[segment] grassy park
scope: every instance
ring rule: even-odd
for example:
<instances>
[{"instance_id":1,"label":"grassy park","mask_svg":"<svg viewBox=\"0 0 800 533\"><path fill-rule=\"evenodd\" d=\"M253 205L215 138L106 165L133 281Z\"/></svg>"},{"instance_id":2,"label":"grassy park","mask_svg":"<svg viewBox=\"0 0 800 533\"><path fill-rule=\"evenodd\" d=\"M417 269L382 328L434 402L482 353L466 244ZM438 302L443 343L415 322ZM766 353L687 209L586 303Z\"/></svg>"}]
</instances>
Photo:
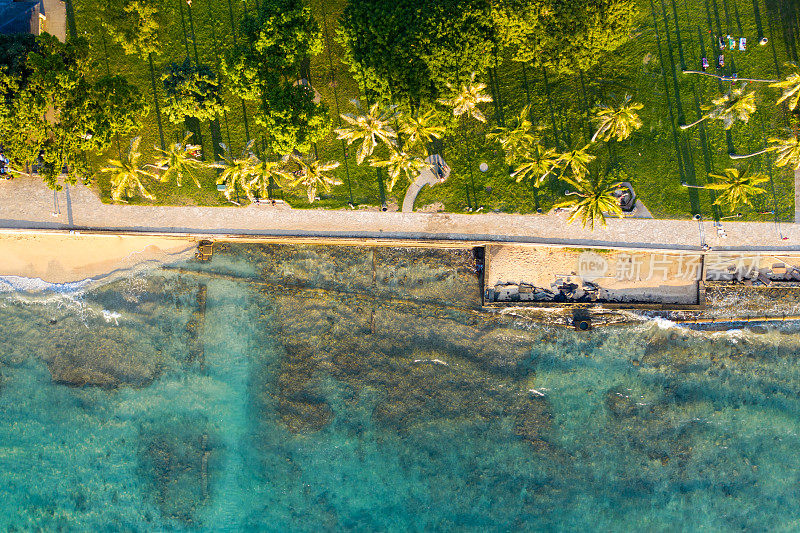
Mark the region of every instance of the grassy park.
<instances>
[{"instance_id":1,"label":"grassy park","mask_svg":"<svg viewBox=\"0 0 800 533\"><path fill-rule=\"evenodd\" d=\"M471 122L468 127L449 128L443 139L443 155L453 171L446 183L423 189L415 206L440 203L450 213L474 210L528 213L546 211L562 199L566 184L549 179L537 191L529 180L513 181L500 144L486 138L494 127L507 123L528 104L532 123L543 128L548 145L562 149L587 143L595 130L588 117L598 103L621 100L627 93L644 106L640 113L643 126L625 141L601 146L616 178L631 182L640 198L655 217L688 218L696 214L714 217L713 191L681 185L702 186L709 182L709 175L743 164L770 177L764 193L739 210L748 220L792 220L794 215L794 176L789 167L775 168L770 153L737 162L730 159L728 153L747 154L763 149L769 137L783 135L791 125L787 107L774 105L781 91L762 83L749 83L748 89L755 88L757 108L747 123L738 122L728 131L712 120L683 131L678 125L694 122L711 101L728 91L732 83L681 70L699 70L703 56L712 64L708 71L745 78L780 80L790 71L785 62L797 60L796 19L787 20L779 2L759 0L639 0L635 30L630 39L614 52L603 54L591 69L568 75L526 66L501 56L485 81L494 102L481 104L487 123ZM161 53L153 56L157 74L167 63L183 61L187 56L218 70L219 59L237 37L239 19L246 10L258 10L257 1L196 0L190 5L180 0L162 0ZM344 50L335 37L345 0L308 0L324 36L324 49L311 59L310 81L329 109L334 129L338 126L337 114L352 111L350 100L361 96L360 88L342 60ZM318 159L340 161L335 173L341 182L312 206L338 209L349 205L381 205L375 167L355 164L355 144L346 148L333 131L315 146ZM90 41L91 53L101 69L124 75L152 101L153 86L147 61L127 54L107 37L91 0L73 0L75 30ZM228 108L216 132L209 121L195 126L206 160L214 153L214 141L225 141L235 154L243 149L251 131L253 107L226 90L224 98ZM222 205L229 202L216 188L214 170L206 169L201 172L201 189L189 184L159 183L148 186L160 205ZM140 131L143 162L153 159L160 140L156 110L153 105ZM725 49L725 67L717 70L718 35L747 38L746 51ZM164 139L169 143L181 139L187 126L171 124L161 116ZM276 191L294 207L311 207L303 192ZM401 180L386 198L400 205L408 183ZM96 185L104 200L110 200L110 183L100 175ZM116 157L117 149L125 151L127 138L106 155ZM158 98L164 101L162 82L156 79ZM105 155L91 162L98 168L104 164ZM489 165L486 173L479 170L480 162ZM758 45L762 37L769 39L765 46ZM131 202L150 202L137 196Z\"/></svg>"}]
</instances>

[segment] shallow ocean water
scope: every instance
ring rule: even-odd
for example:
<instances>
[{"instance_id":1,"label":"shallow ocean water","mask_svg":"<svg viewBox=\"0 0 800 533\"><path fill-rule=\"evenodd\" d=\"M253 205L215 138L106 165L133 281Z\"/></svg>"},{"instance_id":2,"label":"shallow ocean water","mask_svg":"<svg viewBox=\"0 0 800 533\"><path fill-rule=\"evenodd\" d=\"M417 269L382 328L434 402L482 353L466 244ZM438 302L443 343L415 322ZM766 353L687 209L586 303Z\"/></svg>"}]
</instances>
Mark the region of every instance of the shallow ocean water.
<instances>
[{"instance_id":1,"label":"shallow ocean water","mask_svg":"<svg viewBox=\"0 0 800 533\"><path fill-rule=\"evenodd\" d=\"M150 531L155 530L243 531L570 530L796 530L800 525L800 371L800 332L792 330L697 332L655 321L582 333L474 310L478 289L468 252L241 246L219 246L211 263L144 269L90 285L11 290L0 294L0 315L6 339L0 344L0 530Z\"/></svg>"}]
</instances>

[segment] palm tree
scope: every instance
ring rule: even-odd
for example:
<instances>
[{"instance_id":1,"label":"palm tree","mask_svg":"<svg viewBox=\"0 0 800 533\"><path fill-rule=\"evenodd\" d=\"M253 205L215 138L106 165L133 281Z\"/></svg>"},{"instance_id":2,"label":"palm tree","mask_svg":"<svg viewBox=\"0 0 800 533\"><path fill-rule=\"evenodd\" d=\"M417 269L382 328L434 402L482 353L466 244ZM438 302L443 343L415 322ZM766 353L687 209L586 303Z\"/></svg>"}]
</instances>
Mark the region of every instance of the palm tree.
<instances>
[{"instance_id":1,"label":"palm tree","mask_svg":"<svg viewBox=\"0 0 800 533\"><path fill-rule=\"evenodd\" d=\"M435 109L432 108L423 113L412 116L404 113L400 115L401 124L400 128L400 132L407 136L407 145L413 145L419 141L426 143L433 142L434 139L440 139L445 132L445 128L440 124L439 115Z\"/></svg>"},{"instance_id":2,"label":"palm tree","mask_svg":"<svg viewBox=\"0 0 800 533\"><path fill-rule=\"evenodd\" d=\"M377 167L386 167L391 180L388 186L388 191L392 191L393 188L401 174L405 175L407 179L412 183L422 170L430 167L430 165L420 158L403 151L393 150L392 151L388 160L371 160L370 165Z\"/></svg>"},{"instance_id":3,"label":"palm tree","mask_svg":"<svg viewBox=\"0 0 800 533\"><path fill-rule=\"evenodd\" d=\"M196 158L200 155L201 146L187 143L193 134L187 131L182 141L170 145L166 150L156 149L161 155L156 161L154 165L146 165L164 172L161 176L162 182L170 181L171 177L175 176L177 187L181 186L184 175L190 177L198 188L202 187L194 171L206 165L200 160Z\"/></svg>"},{"instance_id":4,"label":"palm tree","mask_svg":"<svg viewBox=\"0 0 800 533\"><path fill-rule=\"evenodd\" d=\"M768 142L775 143L770 149L776 152L777 156L775 162L775 166L781 167L789 165L795 170L800 170L800 141L796 135L788 139L774 138L770 138Z\"/></svg>"},{"instance_id":5,"label":"palm tree","mask_svg":"<svg viewBox=\"0 0 800 533\"><path fill-rule=\"evenodd\" d=\"M331 186L343 183L334 177L326 174L328 172L338 167L340 163L336 161L330 161L325 163L321 163L317 160L308 161L299 157L293 157L294 161L298 164L298 170L294 172L290 178L289 187L294 188L302 186L306 191L309 202L313 203L316 198L318 188L322 187L326 192L330 192Z\"/></svg>"},{"instance_id":6,"label":"palm tree","mask_svg":"<svg viewBox=\"0 0 800 533\"><path fill-rule=\"evenodd\" d=\"M482 92L487 86L482 83L475 83L475 73L472 72L468 83L462 85L460 91L456 91L452 85L448 83L446 85L454 94L449 98L438 99L439 103L453 108L453 116L458 117L464 114L470 115L477 120L481 122L486 122L486 118L478 107L479 104L493 101L492 97Z\"/></svg>"},{"instance_id":7,"label":"palm tree","mask_svg":"<svg viewBox=\"0 0 800 533\"><path fill-rule=\"evenodd\" d=\"M744 93L745 84L712 101L713 106L709 112L693 123L681 125L681 129L686 129L694 126L706 120L717 120L723 122L725 129L728 130L734 125L737 119L746 123L749 121L750 115L756 111L755 98L755 92Z\"/></svg>"},{"instance_id":8,"label":"palm tree","mask_svg":"<svg viewBox=\"0 0 800 533\"><path fill-rule=\"evenodd\" d=\"M219 154L222 160L215 163L210 167L222 170L217 179L217 184L225 184L225 189L224 194L228 200L237 203L231 198L242 192L250 197L250 184L258 161L251 150L253 142L252 140L247 143L240 157L235 157L232 153L229 146L224 143L218 143L223 150L223 154Z\"/></svg>"},{"instance_id":9,"label":"palm tree","mask_svg":"<svg viewBox=\"0 0 800 533\"><path fill-rule=\"evenodd\" d=\"M729 154L730 159L743 159L770 152L777 152L777 157L775 161L775 166L781 167L789 165L795 170L800 170L800 140L794 135L790 138L769 138L768 141L773 144L764 149L750 154L739 155Z\"/></svg>"},{"instance_id":10,"label":"palm tree","mask_svg":"<svg viewBox=\"0 0 800 533\"><path fill-rule=\"evenodd\" d=\"M341 114L341 118L345 120L346 125L335 130L339 139L346 140L348 145L357 140L362 141L357 151L357 163L361 164L366 157L372 155L380 140L390 146L395 145L396 133L388 123L395 117L394 111L390 108L379 109L378 103L372 105L368 112L357 115L349 114ZM357 100L352 100L354 105L358 111L362 111L360 104Z\"/></svg>"},{"instance_id":11,"label":"palm tree","mask_svg":"<svg viewBox=\"0 0 800 533\"><path fill-rule=\"evenodd\" d=\"M556 150L551 148L545 149L537 143L533 147L527 154L522 155L519 159L521 163L511 175L518 183L528 176L534 179L534 186L539 187L546 176L550 174L558 165L560 157Z\"/></svg>"},{"instance_id":12,"label":"palm tree","mask_svg":"<svg viewBox=\"0 0 800 533\"><path fill-rule=\"evenodd\" d=\"M721 191L714 203L716 205L726 205L732 212L741 205L750 205L750 197L760 195L766 193L764 189L757 186L770 180L765 174L758 174L748 175L746 171L740 174L739 170L734 168L728 168L723 171L723 175L710 174L709 176L719 181L706 185L705 188L710 190Z\"/></svg>"},{"instance_id":13,"label":"palm tree","mask_svg":"<svg viewBox=\"0 0 800 533\"><path fill-rule=\"evenodd\" d=\"M619 107L615 107L602 104L598 105L593 120L599 127L591 139L591 142L595 142L598 138L604 141L610 141L613 137L618 141L622 141L626 139L636 130L642 127L642 122L636 111L643 109L643 104L639 103L630 103L632 98L631 95L626 95Z\"/></svg>"},{"instance_id":14,"label":"palm tree","mask_svg":"<svg viewBox=\"0 0 800 533\"><path fill-rule=\"evenodd\" d=\"M151 200L156 199L144 186L141 179L145 177L157 180L158 176L139 167L138 161L142 154L137 150L142 137L136 137L131 140L129 148L126 154L118 160L108 159L109 166L102 169L98 172L111 174L112 198L115 201L127 202L122 198L129 198L138 191L144 197Z\"/></svg>"},{"instance_id":15,"label":"palm tree","mask_svg":"<svg viewBox=\"0 0 800 533\"><path fill-rule=\"evenodd\" d=\"M273 183L281 183L285 180L290 178L291 174L285 170L285 162L281 160L269 160L265 159L261 160L254 158L252 171L250 175L251 179L247 184L245 192L252 203L255 199L255 193L258 192L260 198L265 198L269 196L269 190Z\"/></svg>"},{"instance_id":16,"label":"palm tree","mask_svg":"<svg viewBox=\"0 0 800 533\"><path fill-rule=\"evenodd\" d=\"M527 159L534 145L538 143L537 137L531 133L532 128L532 124L529 118L530 106L525 106L515 121L514 127L498 127L493 130L486 136L490 140L494 140L498 141L504 150L505 154L506 162L511 165L515 164L522 159Z\"/></svg>"},{"instance_id":17,"label":"palm tree","mask_svg":"<svg viewBox=\"0 0 800 533\"><path fill-rule=\"evenodd\" d=\"M568 219L568 224L580 218L583 226L588 226L593 230L596 222L600 222L604 227L606 223L606 212L622 217L623 215L618 198L615 194L621 187L621 183L603 179L592 180L563 178L567 182L577 190L565 193L571 197L554 207L559 208L572 208L573 212Z\"/></svg>"},{"instance_id":18,"label":"palm tree","mask_svg":"<svg viewBox=\"0 0 800 533\"><path fill-rule=\"evenodd\" d=\"M580 180L589 173L588 164L592 162L597 157L587 152L591 145L587 144L582 149L577 149L562 153L557 160L557 166L561 167L562 171L558 178L563 178L565 171L569 169L575 179Z\"/></svg>"},{"instance_id":19,"label":"palm tree","mask_svg":"<svg viewBox=\"0 0 800 533\"><path fill-rule=\"evenodd\" d=\"M779 105L788 99L788 106L791 111L796 110L800 101L800 75L796 72L791 74L783 81L777 82L770 84L770 87L778 88L782 88L782 96L777 100L776 105Z\"/></svg>"}]
</instances>

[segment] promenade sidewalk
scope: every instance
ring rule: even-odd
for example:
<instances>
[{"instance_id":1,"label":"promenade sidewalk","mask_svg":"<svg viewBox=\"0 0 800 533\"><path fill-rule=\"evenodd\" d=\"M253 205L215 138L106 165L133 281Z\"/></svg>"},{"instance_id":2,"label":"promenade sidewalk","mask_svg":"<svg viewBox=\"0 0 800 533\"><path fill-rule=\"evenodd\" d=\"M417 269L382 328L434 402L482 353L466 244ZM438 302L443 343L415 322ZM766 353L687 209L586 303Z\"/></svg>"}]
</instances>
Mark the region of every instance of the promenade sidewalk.
<instances>
[{"instance_id":1,"label":"promenade sidewalk","mask_svg":"<svg viewBox=\"0 0 800 533\"><path fill-rule=\"evenodd\" d=\"M744 222L724 222L727 238L719 237L710 220L704 222L649 219L609 219L607 228L599 227L593 231L566 222L567 212L542 215L415 213L339 210L294 210L261 204L244 207L173 207L114 205L103 204L91 190L83 186L69 187L54 195L39 179L19 177L11 181L0 181L0 229L109 230L113 231L229 235L250 235L475 240L602 246L623 246L698 250L701 244L700 225L704 230L707 244L716 250L800 250L800 225ZM55 195L57 216L53 216Z\"/></svg>"}]
</instances>

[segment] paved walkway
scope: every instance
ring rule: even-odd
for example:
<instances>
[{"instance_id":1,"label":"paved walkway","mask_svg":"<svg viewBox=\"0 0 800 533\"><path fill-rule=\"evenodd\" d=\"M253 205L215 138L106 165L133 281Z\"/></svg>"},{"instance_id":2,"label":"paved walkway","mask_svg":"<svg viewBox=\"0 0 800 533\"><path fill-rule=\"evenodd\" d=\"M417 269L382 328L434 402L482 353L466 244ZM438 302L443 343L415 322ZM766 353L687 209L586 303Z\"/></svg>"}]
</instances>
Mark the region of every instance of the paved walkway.
<instances>
[{"instance_id":1,"label":"paved walkway","mask_svg":"<svg viewBox=\"0 0 800 533\"><path fill-rule=\"evenodd\" d=\"M424 169L410 186L405 195L402 206L402 212L407 213L413 212L416 198L422 188L426 185L432 186L438 184L439 180L430 169Z\"/></svg>"},{"instance_id":2,"label":"paved walkway","mask_svg":"<svg viewBox=\"0 0 800 533\"><path fill-rule=\"evenodd\" d=\"M402 206L402 212L409 213L414 211L414 204L417 196L422 188L426 185L433 186L440 183L440 179L435 175L432 168L426 168L420 172L420 174L410 186L405 195ZM442 181L448 178L451 171L439 154L437 154L426 157L425 162L432 164L438 163L442 165L443 175Z\"/></svg>"},{"instance_id":3,"label":"paved walkway","mask_svg":"<svg viewBox=\"0 0 800 533\"><path fill-rule=\"evenodd\" d=\"M566 224L567 212L543 215L414 213L340 210L295 210L264 205L242 207L164 207L103 204L91 190L82 186L68 188L54 195L40 180L21 176L10 181L0 180L0 229L58 229L166 232L197 234L437 239L531 242L574 245L627 246L656 248L699 249L700 229L698 222L649 219L609 219L607 227L590 231L577 224ZM702 222L707 243L716 250L734 249L765 250L800 250L800 224L725 222L726 238L720 237L709 222ZM54 197L57 202L56 217L52 214L54 210Z\"/></svg>"},{"instance_id":4,"label":"paved walkway","mask_svg":"<svg viewBox=\"0 0 800 533\"><path fill-rule=\"evenodd\" d=\"M800 169L795 170L795 185L794 189L795 193L795 211L794 220L796 223L800 223Z\"/></svg>"}]
</instances>

